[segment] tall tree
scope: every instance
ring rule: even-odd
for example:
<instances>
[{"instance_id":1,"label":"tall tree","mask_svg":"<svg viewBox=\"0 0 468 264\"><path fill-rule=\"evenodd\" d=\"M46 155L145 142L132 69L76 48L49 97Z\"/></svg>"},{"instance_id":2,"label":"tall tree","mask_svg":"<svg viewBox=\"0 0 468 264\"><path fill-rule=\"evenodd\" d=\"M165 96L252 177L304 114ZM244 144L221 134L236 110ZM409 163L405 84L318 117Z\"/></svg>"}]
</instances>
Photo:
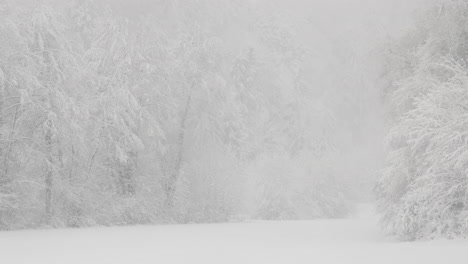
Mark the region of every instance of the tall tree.
<instances>
[{"instance_id":1,"label":"tall tree","mask_svg":"<svg viewBox=\"0 0 468 264\"><path fill-rule=\"evenodd\" d=\"M442 236L449 237L466 236L467 203L466 199L465 160L466 138L464 130L466 112L466 55L467 49L465 43L468 37L464 28L467 22L465 15L468 9L466 1L442 1L426 10L416 29L417 33L411 38L407 37L398 44L399 50L392 49L391 54L393 70L389 71L392 76L397 76L387 96L393 118L392 127L387 138L389 151L387 166L376 188L384 227L401 238L409 240L431 238Z\"/></svg>"}]
</instances>

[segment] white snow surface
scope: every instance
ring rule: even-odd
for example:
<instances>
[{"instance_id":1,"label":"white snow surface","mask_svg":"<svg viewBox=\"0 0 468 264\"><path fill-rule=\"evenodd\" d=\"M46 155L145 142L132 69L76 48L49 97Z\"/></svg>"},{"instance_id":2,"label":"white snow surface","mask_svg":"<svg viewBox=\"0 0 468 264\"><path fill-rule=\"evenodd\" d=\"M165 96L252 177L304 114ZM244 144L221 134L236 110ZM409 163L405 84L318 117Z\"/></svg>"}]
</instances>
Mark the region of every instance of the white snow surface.
<instances>
[{"instance_id":1,"label":"white snow surface","mask_svg":"<svg viewBox=\"0 0 468 264\"><path fill-rule=\"evenodd\" d=\"M384 263L401 264L409 263L440 264L468 264L468 240L447 240L416 242L397 242L382 235L379 231L376 218L368 206L362 208L356 217L340 220L290 221L280 222L258 221L242 223L190 225L171 225L81 229L63 230L17 231L0 233L0 254L1 263L10 264L118 264L195 263L212 264L239 263L272 264L277 263L292 264L305 263L310 264L333 263L386 264Z\"/></svg>"}]
</instances>

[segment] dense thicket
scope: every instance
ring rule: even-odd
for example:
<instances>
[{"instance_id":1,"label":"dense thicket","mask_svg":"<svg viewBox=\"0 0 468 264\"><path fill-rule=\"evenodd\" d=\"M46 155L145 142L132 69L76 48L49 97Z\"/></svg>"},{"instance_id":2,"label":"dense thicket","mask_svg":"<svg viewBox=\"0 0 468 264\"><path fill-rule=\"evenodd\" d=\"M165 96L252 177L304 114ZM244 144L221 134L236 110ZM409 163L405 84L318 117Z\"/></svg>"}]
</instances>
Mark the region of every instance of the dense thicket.
<instances>
[{"instance_id":1,"label":"dense thicket","mask_svg":"<svg viewBox=\"0 0 468 264\"><path fill-rule=\"evenodd\" d=\"M385 92L389 108L389 116L392 121L387 141L390 152L385 170L377 186L380 210L383 214L382 223L387 230L403 239L423 239L441 237L459 237L468 235L468 107L468 66L467 62L468 48L468 0L445 0L432 2L429 8L420 13L417 25L407 36L388 47L386 73L390 82Z\"/></svg>"},{"instance_id":2,"label":"dense thicket","mask_svg":"<svg viewBox=\"0 0 468 264\"><path fill-rule=\"evenodd\" d=\"M346 186L359 186L363 181L353 177L361 173L349 167L335 165L343 159L342 141L364 139L366 135L344 135L338 131L349 123L359 130L359 118L365 115L362 101L354 101L345 90L353 83L349 77L356 73L343 66L342 76L324 74L326 67L335 67L340 59L335 57L340 42L331 50L327 45L310 47L299 34L300 22L295 16L267 4L260 9L248 1L162 1L152 4L148 17L123 15L97 1L82 0L54 6L38 5L23 7L1 5L0 13L0 227L4 229L178 222L182 223L238 220L248 218L275 219L297 219L345 216L351 209L351 201L355 196ZM349 115L357 107L362 115L349 119ZM334 105L342 105L341 112L332 110ZM350 51L343 50L340 56L349 56ZM320 65L325 59L328 65Z\"/></svg>"}]
</instances>

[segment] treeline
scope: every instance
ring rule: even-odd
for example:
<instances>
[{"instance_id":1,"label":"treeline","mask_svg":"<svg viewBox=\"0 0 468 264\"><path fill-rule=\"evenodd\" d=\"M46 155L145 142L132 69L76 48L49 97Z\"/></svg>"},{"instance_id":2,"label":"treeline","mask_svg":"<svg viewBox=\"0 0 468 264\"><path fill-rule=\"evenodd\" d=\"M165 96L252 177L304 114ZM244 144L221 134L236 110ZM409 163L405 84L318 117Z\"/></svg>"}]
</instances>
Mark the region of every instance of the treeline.
<instances>
[{"instance_id":1,"label":"treeline","mask_svg":"<svg viewBox=\"0 0 468 264\"><path fill-rule=\"evenodd\" d=\"M389 82L385 92L388 109L388 117L391 121L391 129L387 138L389 153L386 167L383 171L383 175L377 186L380 210L383 214L382 223L386 230L405 240L426 239L442 237L466 237L468 232L468 61L468 0L441 0L432 2L419 12L416 27L403 38L393 43L387 48L386 61L386 76Z\"/></svg>"},{"instance_id":2,"label":"treeline","mask_svg":"<svg viewBox=\"0 0 468 264\"><path fill-rule=\"evenodd\" d=\"M294 19L267 9L254 8L248 2L222 1L161 1L151 17L127 18L99 2L83 0L56 6L36 5L23 7L8 5L0 5L0 223L1 229L110 225L228 221L250 218L271 219L297 219L344 216L351 210L350 201L352 194L346 184L354 185L334 166L341 155L335 141L337 121L324 102L334 96L316 89L310 66L315 58L296 36Z\"/></svg>"}]
</instances>

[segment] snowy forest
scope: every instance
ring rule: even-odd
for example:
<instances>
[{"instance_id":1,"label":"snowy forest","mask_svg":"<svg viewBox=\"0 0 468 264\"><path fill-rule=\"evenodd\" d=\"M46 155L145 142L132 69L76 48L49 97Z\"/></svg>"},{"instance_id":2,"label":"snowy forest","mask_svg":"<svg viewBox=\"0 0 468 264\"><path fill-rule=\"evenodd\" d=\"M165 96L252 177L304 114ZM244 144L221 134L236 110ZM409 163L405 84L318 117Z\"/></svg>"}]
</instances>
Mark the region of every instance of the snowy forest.
<instances>
[{"instance_id":1,"label":"snowy forest","mask_svg":"<svg viewBox=\"0 0 468 264\"><path fill-rule=\"evenodd\" d=\"M460 238L468 235L468 0L327 1L205 0L114 1L106 0L34 1L0 1L0 230L106 226L240 222L254 220L290 220L339 219L353 216L359 204L376 202L382 231L403 241L442 238Z\"/></svg>"},{"instance_id":2,"label":"snowy forest","mask_svg":"<svg viewBox=\"0 0 468 264\"><path fill-rule=\"evenodd\" d=\"M386 115L389 125L385 142L388 153L385 165L376 188L380 211L383 215L382 222L385 229L405 240L410 240L443 237L466 237L468 233L468 68L467 62L468 46L468 0L443 0L421 8L416 20L415 27L402 38L392 42L385 50L385 65L383 73L388 83L384 87L383 93L388 110Z\"/></svg>"}]
</instances>

